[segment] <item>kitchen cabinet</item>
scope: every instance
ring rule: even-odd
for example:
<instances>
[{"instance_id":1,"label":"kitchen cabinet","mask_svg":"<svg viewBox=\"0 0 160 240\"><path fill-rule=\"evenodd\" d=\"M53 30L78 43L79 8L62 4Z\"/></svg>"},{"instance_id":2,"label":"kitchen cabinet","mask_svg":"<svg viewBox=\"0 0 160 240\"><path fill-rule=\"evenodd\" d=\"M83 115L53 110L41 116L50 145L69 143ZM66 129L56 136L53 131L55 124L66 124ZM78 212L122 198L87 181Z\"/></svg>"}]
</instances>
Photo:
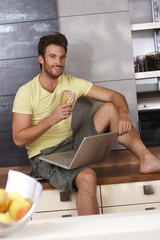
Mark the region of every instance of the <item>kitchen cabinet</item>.
<instances>
[{"instance_id":1,"label":"kitchen cabinet","mask_svg":"<svg viewBox=\"0 0 160 240\"><path fill-rule=\"evenodd\" d=\"M51 211L44 211L42 208L42 211L39 211L33 214L32 219L32 220L39 219L46 219L60 217L73 217L77 216L77 210L75 209L70 209L54 211L50 210Z\"/></svg>"},{"instance_id":2,"label":"kitchen cabinet","mask_svg":"<svg viewBox=\"0 0 160 240\"><path fill-rule=\"evenodd\" d=\"M101 185L97 186L97 195L100 211L101 214L110 213L127 212L147 210L160 209L160 180L152 180L154 181L133 182L129 183L109 184ZM70 192L70 199L67 201L60 201L60 191L56 189L51 190L43 190L39 203L35 212L32 217L32 220L37 219L46 218L63 217L70 217L77 216L76 206L75 201L75 194Z\"/></svg>"},{"instance_id":3,"label":"kitchen cabinet","mask_svg":"<svg viewBox=\"0 0 160 240\"><path fill-rule=\"evenodd\" d=\"M57 189L51 189L47 190L43 190L41 196L40 201L35 212L32 217L33 221L34 219L43 218L62 217L64 217L77 216L76 205L76 200L75 193L68 193L61 191ZM97 197L100 209L100 213L101 211L101 204L100 189L98 185L97 187ZM64 198L63 196L64 194Z\"/></svg>"},{"instance_id":4,"label":"kitchen cabinet","mask_svg":"<svg viewBox=\"0 0 160 240\"><path fill-rule=\"evenodd\" d=\"M150 203L146 204L136 204L130 205L120 206L104 207L103 210L103 214L114 213L121 213L134 212L147 210L151 210L160 209L160 203Z\"/></svg>"},{"instance_id":5,"label":"kitchen cabinet","mask_svg":"<svg viewBox=\"0 0 160 240\"><path fill-rule=\"evenodd\" d=\"M160 209L160 180L154 181L141 182L125 183L117 184L103 185L101 186L102 208L103 213L125 212L130 211L147 210Z\"/></svg>"}]
</instances>

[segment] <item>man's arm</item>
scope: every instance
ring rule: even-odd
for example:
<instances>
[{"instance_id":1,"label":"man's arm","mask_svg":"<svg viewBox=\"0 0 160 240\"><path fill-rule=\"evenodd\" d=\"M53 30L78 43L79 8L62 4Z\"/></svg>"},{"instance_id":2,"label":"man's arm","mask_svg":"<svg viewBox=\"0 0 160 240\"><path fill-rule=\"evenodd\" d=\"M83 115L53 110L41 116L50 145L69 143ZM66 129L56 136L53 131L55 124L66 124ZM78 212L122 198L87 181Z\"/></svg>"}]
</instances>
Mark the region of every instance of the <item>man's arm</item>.
<instances>
[{"instance_id":1,"label":"man's arm","mask_svg":"<svg viewBox=\"0 0 160 240\"><path fill-rule=\"evenodd\" d=\"M58 106L51 115L42 120L37 124L33 126L31 125L32 115L29 114L13 113L12 120L12 125L13 139L15 144L19 147L23 147L28 144L36 140L44 134L50 127L64 119L68 118L72 111L72 106L69 104L64 104Z\"/></svg>"},{"instance_id":2,"label":"man's arm","mask_svg":"<svg viewBox=\"0 0 160 240\"><path fill-rule=\"evenodd\" d=\"M119 121L118 125L119 131L119 135L122 135L130 131L131 129L131 123L129 115L129 110L127 102L124 96L120 93L110 89L106 88L93 84L92 88L90 90L87 95L88 97L104 102L113 102L117 109L119 114Z\"/></svg>"}]
</instances>

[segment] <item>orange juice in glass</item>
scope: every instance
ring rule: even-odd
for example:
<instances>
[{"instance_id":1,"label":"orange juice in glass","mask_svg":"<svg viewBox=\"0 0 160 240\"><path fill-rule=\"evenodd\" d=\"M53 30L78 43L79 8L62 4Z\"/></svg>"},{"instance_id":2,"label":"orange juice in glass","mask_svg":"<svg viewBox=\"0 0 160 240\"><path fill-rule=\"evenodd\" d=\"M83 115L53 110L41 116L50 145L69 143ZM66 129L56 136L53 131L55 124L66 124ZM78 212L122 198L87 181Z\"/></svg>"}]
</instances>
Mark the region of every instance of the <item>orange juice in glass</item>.
<instances>
[{"instance_id":1,"label":"orange juice in glass","mask_svg":"<svg viewBox=\"0 0 160 240\"><path fill-rule=\"evenodd\" d=\"M63 92L62 90L61 96L60 103L63 104L67 103L72 104L74 103L75 97L75 93L73 91L69 90L64 90Z\"/></svg>"}]
</instances>

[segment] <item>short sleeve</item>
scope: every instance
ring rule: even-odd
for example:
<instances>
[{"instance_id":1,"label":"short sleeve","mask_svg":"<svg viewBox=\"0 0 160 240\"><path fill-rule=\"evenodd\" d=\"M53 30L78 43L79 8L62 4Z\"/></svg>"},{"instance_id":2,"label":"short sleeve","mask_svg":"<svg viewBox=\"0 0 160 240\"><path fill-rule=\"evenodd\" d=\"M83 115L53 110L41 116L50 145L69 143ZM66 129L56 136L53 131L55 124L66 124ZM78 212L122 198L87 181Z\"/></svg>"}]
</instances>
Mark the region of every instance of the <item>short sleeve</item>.
<instances>
[{"instance_id":1,"label":"short sleeve","mask_svg":"<svg viewBox=\"0 0 160 240\"><path fill-rule=\"evenodd\" d=\"M14 99L12 112L27 114L32 114L32 108L31 104L30 95L28 91L27 90L26 88L25 91L23 87L21 87L17 92Z\"/></svg>"}]
</instances>

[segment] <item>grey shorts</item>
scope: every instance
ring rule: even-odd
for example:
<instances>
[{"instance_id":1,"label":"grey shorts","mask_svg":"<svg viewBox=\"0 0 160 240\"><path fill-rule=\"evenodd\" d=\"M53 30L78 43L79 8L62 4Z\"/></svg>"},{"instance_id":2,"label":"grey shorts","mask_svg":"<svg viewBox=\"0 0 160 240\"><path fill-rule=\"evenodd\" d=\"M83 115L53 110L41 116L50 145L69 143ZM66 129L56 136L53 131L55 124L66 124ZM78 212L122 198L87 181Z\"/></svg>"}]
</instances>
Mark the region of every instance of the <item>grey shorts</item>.
<instances>
[{"instance_id":1,"label":"grey shorts","mask_svg":"<svg viewBox=\"0 0 160 240\"><path fill-rule=\"evenodd\" d=\"M78 168L71 170L67 170L62 168L43 161L39 159L40 154L30 159L30 160L32 168L31 175L32 176L38 178L42 178L48 181L53 186L59 189L74 192L78 191L77 190L76 186L74 184L74 180L78 173L82 171L82 170L86 168L86 166ZM85 136L96 135L97 133L94 126L93 120L93 116L86 120L82 127L77 134L66 139L60 143L56 146L55 146L42 150L41 153L43 155L49 154L55 152L60 152L69 150L74 149L78 149L79 146Z\"/></svg>"}]
</instances>

